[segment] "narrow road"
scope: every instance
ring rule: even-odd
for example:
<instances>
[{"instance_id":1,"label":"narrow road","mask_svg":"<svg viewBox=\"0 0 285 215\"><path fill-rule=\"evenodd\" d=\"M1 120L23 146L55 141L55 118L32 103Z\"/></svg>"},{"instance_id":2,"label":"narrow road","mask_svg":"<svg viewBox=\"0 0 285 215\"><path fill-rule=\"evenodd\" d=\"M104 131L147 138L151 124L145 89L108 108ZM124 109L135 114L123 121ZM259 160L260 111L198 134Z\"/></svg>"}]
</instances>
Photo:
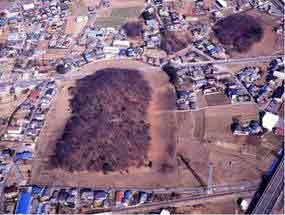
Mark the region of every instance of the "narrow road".
<instances>
[{"instance_id":1,"label":"narrow road","mask_svg":"<svg viewBox=\"0 0 285 215\"><path fill-rule=\"evenodd\" d=\"M193 62L185 64L188 66L198 66L210 64L232 64L249 63L258 63L263 62L270 61L275 58L282 57L284 57L284 55L270 55L266 56L262 56L246 58L236 58L220 60L207 61L197 62Z\"/></svg>"},{"instance_id":2,"label":"narrow road","mask_svg":"<svg viewBox=\"0 0 285 215\"><path fill-rule=\"evenodd\" d=\"M19 183L24 179L22 174L17 163L15 163L14 159L15 155L10 159L12 159L12 163L11 163L9 168L6 174L5 174L3 182L0 185L0 213L4 213L4 191L3 193L5 186L9 183L8 179L12 172L15 171L16 175L16 179ZM43 89L41 92L39 97L36 102L35 107L36 107L32 113L30 119L32 119L34 115L36 109L38 108L40 99L46 90L47 83L46 82ZM12 118L15 113L15 112L19 110L20 107L23 102L19 104L16 109L11 116ZM23 135L24 137L26 134L28 125L24 130Z\"/></svg>"},{"instance_id":3,"label":"narrow road","mask_svg":"<svg viewBox=\"0 0 285 215\"><path fill-rule=\"evenodd\" d=\"M274 59L274 58L283 57L283 55L270 55L268 56L261 56L249 58L230 59L222 60L205 61L199 62L193 62L185 64L186 65L190 67L193 66L200 66L210 64L231 64L250 63L265 62ZM54 79L55 80L70 80L79 79L84 77L93 73L94 72L90 72L80 71L80 68L79 71L71 72L64 75L57 75L54 77L47 79L41 79L23 80L19 80L12 83L13 82L0 82L0 85L19 85L23 84L28 85L36 84L42 81ZM96 64L96 61L91 62ZM101 61L103 60L98 60Z\"/></svg>"}]
</instances>

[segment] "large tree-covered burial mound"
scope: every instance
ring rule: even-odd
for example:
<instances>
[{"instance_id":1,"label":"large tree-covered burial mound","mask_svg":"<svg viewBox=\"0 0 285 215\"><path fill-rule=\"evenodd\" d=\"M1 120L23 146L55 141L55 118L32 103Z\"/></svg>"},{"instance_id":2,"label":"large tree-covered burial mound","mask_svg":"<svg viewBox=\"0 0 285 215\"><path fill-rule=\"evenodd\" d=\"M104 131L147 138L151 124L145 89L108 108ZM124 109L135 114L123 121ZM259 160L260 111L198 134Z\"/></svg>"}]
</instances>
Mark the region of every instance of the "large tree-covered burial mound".
<instances>
[{"instance_id":1,"label":"large tree-covered burial mound","mask_svg":"<svg viewBox=\"0 0 285 215\"><path fill-rule=\"evenodd\" d=\"M263 29L261 25L257 19L252 16L244 14L234 14L236 15L231 15L224 18L220 20L214 25L213 30L218 40L229 49L239 52L244 52L249 50L254 43L258 42L262 39L263 35Z\"/></svg>"},{"instance_id":2,"label":"large tree-covered burial mound","mask_svg":"<svg viewBox=\"0 0 285 215\"><path fill-rule=\"evenodd\" d=\"M54 154L50 161L51 168L60 168L69 171L102 171L105 173L109 171L117 171L126 170L130 167L139 167L145 164L150 141L149 126L147 119L147 110L151 96L151 89L139 71L134 70L109 68L98 71L94 74L77 81L76 85L72 91L73 96L70 102L70 107L72 111L72 115L66 124L62 137L58 140Z\"/></svg>"}]
</instances>

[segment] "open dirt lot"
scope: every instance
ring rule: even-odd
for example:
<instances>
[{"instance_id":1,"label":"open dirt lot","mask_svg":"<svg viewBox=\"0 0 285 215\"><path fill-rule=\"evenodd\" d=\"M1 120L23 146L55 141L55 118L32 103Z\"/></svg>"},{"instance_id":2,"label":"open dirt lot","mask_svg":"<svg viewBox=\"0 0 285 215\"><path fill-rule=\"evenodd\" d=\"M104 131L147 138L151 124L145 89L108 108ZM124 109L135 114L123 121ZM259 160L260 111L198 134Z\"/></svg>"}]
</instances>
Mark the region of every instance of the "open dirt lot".
<instances>
[{"instance_id":1,"label":"open dirt lot","mask_svg":"<svg viewBox=\"0 0 285 215\"><path fill-rule=\"evenodd\" d=\"M131 7L144 6L145 1L143 0L110 0L110 4L112 8L122 8ZM100 1L101 0L83 0L83 1L87 6L91 6L98 5Z\"/></svg>"},{"instance_id":2,"label":"open dirt lot","mask_svg":"<svg viewBox=\"0 0 285 215\"><path fill-rule=\"evenodd\" d=\"M222 106L215 106L208 108L205 109L205 120L206 118L205 134L204 138L213 141L232 141L236 142L239 138L235 136L233 136L230 127L231 126L233 117L238 117L242 115L243 117L255 115L256 115L257 118L258 110L256 106L256 105L252 103L247 103L249 104L226 105Z\"/></svg>"},{"instance_id":3,"label":"open dirt lot","mask_svg":"<svg viewBox=\"0 0 285 215\"><path fill-rule=\"evenodd\" d=\"M230 127L233 117L240 117L241 115L244 117L248 116L250 117L257 116L258 111L256 105L252 103L242 104L233 105L229 104L223 105L206 107L196 111L185 111L177 112L177 118L179 127L178 134L179 138L187 138L193 140L200 141L204 139L214 141L230 141L236 142L239 138L233 136Z\"/></svg>"},{"instance_id":4,"label":"open dirt lot","mask_svg":"<svg viewBox=\"0 0 285 215\"><path fill-rule=\"evenodd\" d=\"M175 213L178 214L235 214L235 208L237 208L237 199L227 199L217 202L208 202L205 204L201 204L193 206L188 206L177 208L175 209Z\"/></svg>"},{"instance_id":5,"label":"open dirt lot","mask_svg":"<svg viewBox=\"0 0 285 215\"><path fill-rule=\"evenodd\" d=\"M228 97L223 93L217 93L215 94L207 95L205 96L206 100L208 106L212 106L221 105L230 104L230 101Z\"/></svg>"},{"instance_id":6,"label":"open dirt lot","mask_svg":"<svg viewBox=\"0 0 285 215\"><path fill-rule=\"evenodd\" d=\"M107 7L99 7L100 0L81 0L79 4L78 2L74 8L74 10L73 15L77 16L86 14L87 9L88 11L88 7L93 8L94 8L98 7L96 11L96 26L101 27L119 27L121 26L130 19L139 17L144 7L145 2L142 0L110 0L110 7L106 8Z\"/></svg>"},{"instance_id":7,"label":"open dirt lot","mask_svg":"<svg viewBox=\"0 0 285 215\"><path fill-rule=\"evenodd\" d=\"M237 117L241 116L252 118L257 115L258 111L255 104L250 104L230 105L225 105L208 107L197 111L181 111L177 112L178 133L178 141L177 154L181 154L189 163L191 170L185 167L179 172L181 176L179 182L181 186L195 186L207 183L208 171L208 162L212 161L214 170L213 179L213 183L217 185L237 183L243 180L257 180L267 168L274 156L273 154L262 146L260 137L239 137L233 136L230 129L230 125L232 121L232 117ZM190 174L192 178L185 175L191 171L195 174ZM193 175L197 176L193 180Z\"/></svg>"},{"instance_id":8,"label":"open dirt lot","mask_svg":"<svg viewBox=\"0 0 285 215\"><path fill-rule=\"evenodd\" d=\"M174 186L177 179L176 164L176 142L177 138L176 133L176 119L174 111L175 107L175 100L171 100L175 97L174 90L168 81L168 77L163 73L152 67L147 67L147 70L144 70L132 60L132 64L124 63L134 68L141 68L144 79L149 83L153 91L152 98L149 106L148 115L148 120L150 124L150 134L151 138L150 147L148 154L148 158L152 161L152 167L130 168L126 171L108 173L107 176L100 172L84 171L70 173L61 169L50 169L47 161L54 151L54 146L57 138L61 136L66 121L69 117L68 106L69 94L67 89L75 84L71 82L60 84L64 87L60 89L52 109L49 114L47 121L39 141L37 157L34 163L32 175L32 183L55 185L80 186L114 187L145 187L168 186ZM123 63L120 63L120 68L124 68ZM113 66L119 62L114 61ZM97 66L92 69L96 70ZM53 121L56 117L56 122ZM109 65L113 63L109 62Z\"/></svg>"}]
</instances>

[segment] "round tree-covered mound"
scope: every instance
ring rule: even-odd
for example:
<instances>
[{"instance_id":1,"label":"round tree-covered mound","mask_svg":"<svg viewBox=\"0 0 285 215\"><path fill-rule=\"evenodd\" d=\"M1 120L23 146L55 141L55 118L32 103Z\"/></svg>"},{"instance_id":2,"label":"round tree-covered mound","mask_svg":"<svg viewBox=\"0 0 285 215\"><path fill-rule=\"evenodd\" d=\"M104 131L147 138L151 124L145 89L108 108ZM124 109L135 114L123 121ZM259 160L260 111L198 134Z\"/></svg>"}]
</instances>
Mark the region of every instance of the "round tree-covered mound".
<instances>
[{"instance_id":1,"label":"round tree-covered mound","mask_svg":"<svg viewBox=\"0 0 285 215\"><path fill-rule=\"evenodd\" d=\"M78 81L72 91L73 95L70 104L72 111L72 115L66 124L64 132L61 138L57 143L54 155L51 159L51 163L52 167L64 169L70 171L104 171L102 172L126 170L130 167L138 167L144 165L147 159L147 155L150 139L149 129L150 125L147 121L147 110L151 96L151 89L139 71L122 69L116 69L110 68L97 71L94 75L88 76Z\"/></svg>"},{"instance_id":2,"label":"round tree-covered mound","mask_svg":"<svg viewBox=\"0 0 285 215\"><path fill-rule=\"evenodd\" d=\"M261 40L263 36L263 29L260 23L253 17L248 15L242 14L234 14L236 15L231 15L224 18L220 20L214 25L213 30L216 36L221 43L229 48L231 48L235 51L242 52L248 51L253 44Z\"/></svg>"},{"instance_id":3,"label":"round tree-covered mound","mask_svg":"<svg viewBox=\"0 0 285 215\"><path fill-rule=\"evenodd\" d=\"M142 35L143 30L143 26L142 22L138 21L134 22L127 22L127 23L122 26L124 27L122 27L124 31L125 31L127 36L132 38L137 37L143 36Z\"/></svg>"}]
</instances>

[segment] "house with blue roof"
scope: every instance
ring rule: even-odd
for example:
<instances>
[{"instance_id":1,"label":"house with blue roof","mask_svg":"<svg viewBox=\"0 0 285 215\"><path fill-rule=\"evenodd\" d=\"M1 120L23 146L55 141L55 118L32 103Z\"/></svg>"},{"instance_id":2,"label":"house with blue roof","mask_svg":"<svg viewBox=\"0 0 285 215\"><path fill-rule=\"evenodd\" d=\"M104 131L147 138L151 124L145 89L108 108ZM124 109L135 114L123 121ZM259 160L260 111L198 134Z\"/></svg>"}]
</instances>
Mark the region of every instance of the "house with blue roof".
<instances>
[{"instance_id":1,"label":"house with blue roof","mask_svg":"<svg viewBox=\"0 0 285 215\"><path fill-rule=\"evenodd\" d=\"M0 26L2 26L6 24L7 20L8 19L3 18L0 18Z\"/></svg>"},{"instance_id":2,"label":"house with blue roof","mask_svg":"<svg viewBox=\"0 0 285 215\"><path fill-rule=\"evenodd\" d=\"M32 158L32 153L28 151L26 151L22 152L16 153L15 157L16 161L18 159L27 159Z\"/></svg>"},{"instance_id":3,"label":"house with blue roof","mask_svg":"<svg viewBox=\"0 0 285 215\"><path fill-rule=\"evenodd\" d=\"M42 187L35 185L33 185L32 188L32 193L39 195L42 193L43 189Z\"/></svg>"},{"instance_id":4,"label":"house with blue roof","mask_svg":"<svg viewBox=\"0 0 285 215\"><path fill-rule=\"evenodd\" d=\"M32 197L30 192L24 191L26 192L22 192L19 196L19 198L17 204L15 213L18 214L29 214L30 212L30 208L32 201Z\"/></svg>"}]
</instances>

